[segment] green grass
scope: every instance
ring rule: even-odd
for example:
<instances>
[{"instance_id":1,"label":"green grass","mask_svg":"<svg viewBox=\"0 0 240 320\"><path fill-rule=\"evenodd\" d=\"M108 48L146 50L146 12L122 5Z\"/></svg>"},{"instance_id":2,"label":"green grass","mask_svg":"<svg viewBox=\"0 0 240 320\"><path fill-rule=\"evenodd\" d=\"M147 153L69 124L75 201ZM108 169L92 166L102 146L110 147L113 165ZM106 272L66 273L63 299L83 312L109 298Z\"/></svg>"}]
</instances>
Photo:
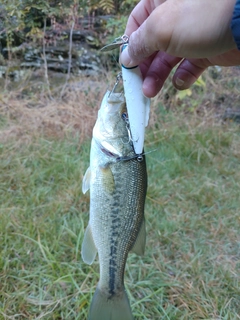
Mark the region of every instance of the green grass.
<instances>
[{"instance_id":1,"label":"green grass","mask_svg":"<svg viewBox=\"0 0 240 320\"><path fill-rule=\"evenodd\" d=\"M158 144L159 150L148 155L149 183L146 211L148 218L148 228L149 268L154 263L156 269L155 284L163 282L162 294L157 298L153 293L153 300L157 301L161 296L162 304L157 308L158 312L146 319L178 319L240 319L240 289L239 285L240 273L240 213L239 206L240 202L239 189L240 174L239 151L239 132L238 128L218 126L198 126L194 122L190 125L163 124L163 128L157 132L158 139L162 141ZM150 134L149 141L154 140Z\"/></svg>"},{"instance_id":2,"label":"green grass","mask_svg":"<svg viewBox=\"0 0 240 320\"><path fill-rule=\"evenodd\" d=\"M193 87L190 95L181 96L167 83L158 98L152 102L150 128L147 132L145 152L153 151L147 155L148 181L148 190L146 202L147 240L145 255L141 258L130 253L126 267L125 282L135 320L240 320L240 127L232 122L223 124L212 119L227 107L236 108L239 97L239 70L235 69L218 72L213 68L205 77L206 86ZM19 100L19 91L12 91L0 97L0 226L0 320L10 319L85 320L98 279L99 267L97 259L91 267L83 263L80 254L82 240L89 216L89 194L83 195L81 190L82 178L89 164L90 138L86 139L95 120L97 107L105 89L102 81L82 80L85 87L68 93L64 101L44 101L37 92L35 100ZM71 130L78 131L79 136L72 134ZM210 113L206 115L205 108L210 108Z\"/></svg>"},{"instance_id":3,"label":"green grass","mask_svg":"<svg viewBox=\"0 0 240 320\"><path fill-rule=\"evenodd\" d=\"M87 165L89 146L79 146L77 141L48 141L40 138L26 145L9 143L1 146L0 157L0 196L1 200L0 211L1 227L0 290L0 313L3 319L16 315L16 319L34 319L38 318L51 319L82 319L87 310L81 306L89 303L84 293L90 283L84 284L90 270L81 263L80 248L82 237L88 216L88 198L82 196L81 189L81 181L83 172Z\"/></svg>"},{"instance_id":4,"label":"green grass","mask_svg":"<svg viewBox=\"0 0 240 320\"><path fill-rule=\"evenodd\" d=\"M147 155L149 183L146 205L147 235L147 243L145 255L140 258L131 253L127 262L125 281L135 319L189 320L193 319L216 320L240 320L240 173L240 129L234 124L224 125L179 112L177 116L172 112L162 114L160 109L158 128L149 130L146 143L146 151L157 150ZM81 191L81 181L89 161L89 140L80 145L78 138L66 137L62 139L39 136L24 142L8 140L0 146L0 319L86 319L88 309L98 278L98 260L91 266L86 265L81 261L80 248L88 218L89 204L89 195L83 195Z\"/></svg>"}]
</instances>

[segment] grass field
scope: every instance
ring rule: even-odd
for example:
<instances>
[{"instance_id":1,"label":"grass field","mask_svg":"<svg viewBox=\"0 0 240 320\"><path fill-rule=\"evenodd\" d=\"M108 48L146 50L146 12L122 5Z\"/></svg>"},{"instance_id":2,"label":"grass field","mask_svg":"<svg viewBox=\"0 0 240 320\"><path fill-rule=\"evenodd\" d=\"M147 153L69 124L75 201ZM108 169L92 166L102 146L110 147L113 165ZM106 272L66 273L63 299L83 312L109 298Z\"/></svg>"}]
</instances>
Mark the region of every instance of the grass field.
<instances>
[{"instance_id":1,"label":"grass field","mask_svg":"<svg viewBox=\"0 0 240 320\"><path fill-rule=\"evenodd\" d=\"M147 162L149 182L145 213L147 222L147 243L145 255L140 258L133 254L129 255L125 275L125 282L135 320L189 320L193 319L216 320L240 320L240 132L239 125L234 122L223 123L216 115L218 110L215 104L221 94L235 106L239 92L236 86L238 78L228 74L215 85L211 77L205 79L206 87L196 86L190 94L177 99L177 93L168 88L171 96L170 101L165 91L153 101L151 122L146 139L146 151L157 150L147 154ZM31 96L18 98L20 90L2 94L0 114L0 272L0 319L54 319L58 320L85 319L98 279L98 260L91 267L82 262L80 252L84 231L88 221L89 196L81 193L81 181L89 162L90 137L100 99L106 88L99 82L96 86L90 85L68 94L63 101L49 101Z\"/></svg>"}]
</instances>

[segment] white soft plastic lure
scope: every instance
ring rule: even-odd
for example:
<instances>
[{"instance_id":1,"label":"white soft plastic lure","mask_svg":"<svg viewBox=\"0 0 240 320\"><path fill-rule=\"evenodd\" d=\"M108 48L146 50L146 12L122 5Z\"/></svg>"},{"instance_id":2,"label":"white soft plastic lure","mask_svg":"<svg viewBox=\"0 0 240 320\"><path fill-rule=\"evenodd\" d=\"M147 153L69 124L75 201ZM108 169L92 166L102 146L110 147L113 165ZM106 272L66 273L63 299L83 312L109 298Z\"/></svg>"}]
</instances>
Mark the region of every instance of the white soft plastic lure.
<instances>
[{"instance_id":1,"label":"white soft plastic lure","mask_svg":"<svg viewBox=\"0 0 240 320\"><path fill-rule=\"evenodd\" d=\"M145 128L148 124L150 108L150 99L143 95L142 88L143 80L140 68L136 66L132 68L127 68L122 65L122 74L124 90L128 114L129 122L133 143L134 149L136 154L141 154L143 151L145 131ZM127 35L123 35L101 49L104 52L118 48L122 45L122 50L124 50L128 44L129 37Z\"/></svg>"},{"instance_id":2,"label":"white soft plastic lure","mask_svg":"<svg viewBox=\"0 0 240 320\"><path fill-rule=\"evenodd\" d=\"M143 80L140 68L138 66L131 68L126 68L122 65L122 76L123 80L124 92L127 108L130 127L133 143L134 149L136 154L141 154L143 151L145 131L145 128L148 124L150 108L150 99L143 95L142 88Z\"/></svg>"}]
</instances>

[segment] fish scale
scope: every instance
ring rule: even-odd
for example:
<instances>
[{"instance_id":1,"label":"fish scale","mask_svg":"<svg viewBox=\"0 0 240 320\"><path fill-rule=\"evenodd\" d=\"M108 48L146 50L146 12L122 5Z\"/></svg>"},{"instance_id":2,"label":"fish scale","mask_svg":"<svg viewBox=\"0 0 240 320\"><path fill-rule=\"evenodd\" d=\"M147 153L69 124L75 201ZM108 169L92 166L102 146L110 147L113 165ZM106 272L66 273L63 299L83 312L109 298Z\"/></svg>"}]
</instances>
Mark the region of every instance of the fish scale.
<instances>
[{"instance_id":1,"label":"fish scale","mask_svg":"<svg viewBox=\"0 0 240 320\"><path fill-rule=\"evenodd\" d=\"M145 244L144 206L147 186L147 176L145 158L144 154L139 162L131 142L128 138L128 130L126 124L126 119L122 119L122 114L126 108L124 99L120 94L112 93L108 98L103 100L93 132L90 157L90 166L85 175L83 182L83 192L90 188L90 218L83 242L82 249L82 256L84 261L91 264L98 252L100 271L100 278L92 302L88 318L90 320L129 320L133 319L127 296L124 287L124 273L127 257L130 250L143 255Z\"/></svg>"},{"instance_id":2,"label":"fish scale","mask_svg":"<svg viewBox=\"0 0 240 320\"><path fill-rule=\"evenodd\" d=\"M123 277L123 262L126 260L128 252L132 246L136 236L139 230L142 217L139 217L137 221L133 221L134 217L136 205L141 206L145 205L139 199L138 203L129 191L132 189L138 191L134 186L134 179L136 182L136 177L130 176L132 178L129 181L129 165L133 166L133 170L130 171L134 171L134 167L139 164L137 160L130 160L129 163L120 163L113 166L112 170L116 183L115 182L116 191L111 195L104 191L100 194L96 191L90 192L90 197L95 199L93 208L97 213L97 217L93 219L92 230L95 230L97 234L94 238L96 246L100 247L98 251L100 265L102 266L103 272L101 275L104 279L108 279L108 265L106 264L106 260L110 260L111 256L105 249L110 241L111 246L115 237L118 241L118 255L121 249L122 257L119 256L118 271L121 274L115 277L120 280L117 283L122 285ZM106 229L109 230L103 238L99 231ZM125 237L124 230L128 231L129 242L125 242ZM121 167L128 165L128 170L125 169L124 176L121 172ZM98 209L101 207L104 214L104 218L103 220ZM124 219L120 219L120 213L125 212ZM125 188L126 184L129 184L129 189ZM101 183L100 179L98 181L101 188ZM123 236L119 239L119 233ZM116 229L119 230L115 236ZM131 231L131 235L129 236L129 229ZM103 283L107 283L108 281L102 281ZM144 162L139 165L143 166ZM107 229L106 226L106 221L107 223ZM139 180L139 175L137 177Z\"/></svg>"}]
</instances>

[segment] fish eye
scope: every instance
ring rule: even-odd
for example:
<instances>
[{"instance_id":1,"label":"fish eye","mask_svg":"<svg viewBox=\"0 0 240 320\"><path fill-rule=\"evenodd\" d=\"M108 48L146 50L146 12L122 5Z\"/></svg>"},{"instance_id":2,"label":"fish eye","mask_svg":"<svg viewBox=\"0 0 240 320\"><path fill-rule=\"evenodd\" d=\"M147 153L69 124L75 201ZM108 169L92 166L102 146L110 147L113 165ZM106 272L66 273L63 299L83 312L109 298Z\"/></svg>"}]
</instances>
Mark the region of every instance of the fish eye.
<instances>
[{"instance_id":1,"label":"fish eye","mask_svg":"<svg viewBox=\"0 0 240 320\"><path fill-rule=\"evenodd\" d=\"M124 111L121 116L123 120L126 120L124 121L128 120L128 115L127 111Z\"/></svg>"}]
</instances>

